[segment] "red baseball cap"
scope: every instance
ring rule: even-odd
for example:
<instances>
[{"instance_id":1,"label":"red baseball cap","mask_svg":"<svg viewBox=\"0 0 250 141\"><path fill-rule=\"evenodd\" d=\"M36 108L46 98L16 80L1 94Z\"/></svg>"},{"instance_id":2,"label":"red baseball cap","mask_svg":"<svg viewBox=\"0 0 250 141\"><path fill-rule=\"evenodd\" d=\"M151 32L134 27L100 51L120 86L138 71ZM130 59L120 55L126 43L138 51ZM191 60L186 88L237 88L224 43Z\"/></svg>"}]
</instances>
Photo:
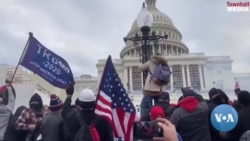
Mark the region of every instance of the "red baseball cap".
<instances>
[{"instance_id":1,"label":"red baseball cap","mask_svg":"<svg viewBox=\"0 0 250 141\"><path fill-rule=\"evenodd\" d=\"M165 117L163 108L159 106L153 106L150 110L150 114L149 112L150 116L150 119L153 120L154 120L160 117L163 118Z\"/></svg>"}]
</instances>

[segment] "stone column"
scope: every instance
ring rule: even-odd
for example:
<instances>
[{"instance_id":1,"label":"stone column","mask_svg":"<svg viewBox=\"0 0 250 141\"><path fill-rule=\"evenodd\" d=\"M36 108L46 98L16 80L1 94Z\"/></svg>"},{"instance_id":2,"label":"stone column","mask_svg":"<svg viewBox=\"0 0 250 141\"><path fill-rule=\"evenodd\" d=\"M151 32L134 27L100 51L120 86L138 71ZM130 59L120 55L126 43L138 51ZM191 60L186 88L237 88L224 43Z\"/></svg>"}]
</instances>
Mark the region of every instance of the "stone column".
<instances>
[{"instance_id":1,"label":"stone column","mask_svg":"<svg viewBox=\"0 0 250 141\"><path fill-rule=\"evenodd\" d=\"M171 54L174 55L174 49L173 48L175 47L171 46Z\"/></svg>"},{"instance_id":2,"label":"stone column","mask_svg":"<svg viewBox=\"0 0 250 141\"><path fill-rule=\"evenodd\" d=\"M130 79L129 77L130 81L129 83L130 87L130 91L133 91L133 87L131 86L133 86L132 82L133 84L132 77L133 79L132 74L132 66L130 66L129 69Z\"/></svg>"},{"instance_id":3,"label":"stone column","mask_svg":"<svg viewBox=\"0 0 250 141\"><path fill-rule=\"evenodd\" d=\"M125 84L125 89L128 90L128 86L127 83L129 83L128 80L128 74L127 76L128 72L128 67L124 67L123 72L123 77L122 75L123 81L124 86Z\"/></svg>"},{"instance_id":4,"label":"stone column","mask_svg":"<svg viewBox=\"0 0 250 141\"><path fill-rule=\"evenodd\" d=\"M191 87L191 81L190 76L189 65L186 66L187 74L188 87Z\"/></svg>"},{"instance_id":5,"label":"stone column","mask_svg":"<svg viewBox=\"0 0 250 141\"><path fill-rule=\"evenodd\" d=\"M172 66L171 64L170 69L172 73L170 78L171 88L171 92L172 92L174 88L173 85L174 84L173 81L173 75Z\"/></svg>"},{"instance_id":6,"label":"stone column","mask_svg":"<svg viewBox=\"0 0 250 141\"><path fill-rule=\"evenodd\" d=\"M204 88L203 81L203 76L202 78L203 75L202 74L201 65L199 65L199 72L200 82L201 90L205 89Z\"/></svg>"},{"instance_id":7,"label":"stone column","mask_svg":"<svg viewBox=\"0 0 250 141\"><path fill-rule=\"evenodd\" d=\"M208 88L207 87L207 70L206 65L203 65L204 75L205 84L204 85L204 89Z\"/></svg>"},{"instance_id":8,"label":"stone column","mask_svg":"<svg viewBox=\"0 0 250 141\"><path fill-rule=\"evenodd\" d=\"M185 65L182 65L182 73L183 83L183 87L187 87L186 84L185 70Z\"/></svg>"}]
</instances>

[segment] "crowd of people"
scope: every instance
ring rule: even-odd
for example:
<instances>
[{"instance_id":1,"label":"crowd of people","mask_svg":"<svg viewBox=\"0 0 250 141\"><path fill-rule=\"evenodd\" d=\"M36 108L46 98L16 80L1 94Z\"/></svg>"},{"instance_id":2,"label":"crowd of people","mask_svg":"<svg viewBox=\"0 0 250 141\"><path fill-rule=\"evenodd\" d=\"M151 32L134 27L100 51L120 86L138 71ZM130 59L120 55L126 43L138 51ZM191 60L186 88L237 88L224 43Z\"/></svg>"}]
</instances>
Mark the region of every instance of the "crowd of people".
<instances>
[{"instance_id":1,"label":"crowd of people","mask_svg":"<svg viewBox=\"0 0 250 141\"><path fill-rule=\"evenodd\" d=\"M88 89L84 89L76 100L74 105L71 105L72 97L74 90L74 86L70 86L70 87L66 89L67 97L64 102L56 95L52 94L50 97L50 105L46 107L43 103L41 96L35 93L30 99L29 103L29 107L21 106L17 108L14 113L15 98L14 93L15 93L12 89L11 84L8 84L0 88L1 95L0 96L0 115L1 119L0 126L0 141L79 141L77 140L99 141L103 140L108 141L113 141L114 139L113 132L111 127L107 121L101 117L97 116L94 112L96 99L96 95L92 90ZM7 95L8 97L8 101L5 101Z\"/></svg>"},{"instance_id":2,"label":"crowd of people","mask_svg":"<svg viewBox=\"0 0 250 141\"><path fill-rule=\"evenodd\" d=\"M209 99L205 99L190 88L182 88L182 94L177 103L171 104L171 99L168 92L164 91L165 82L158 82L152 79L158 63L163 64L162 70L168 72L168 68L163 68L168 63L159 55L155 55L147 62L140 67L141 71L149 71L143 91L143 97L141 102L140 121L156 121L158 125L163 131L163 137L155 137L151 140L160 141L245 141L249 140L250 122L250 95L248 91L235 90L238 99L232 102L228 97L226 93L219 89L213 88L208 92ZM6 81L6 85L0 87L0 141L84 141L114 141L114 137L112 127L105 119L95 114L96 99L96 95L91 89L83 89L73 105L72 104L72 96L74 93L74 86L72 85L65 89L67 96L64 102L56 95L52 94L50 97L50 105L44 106L41 96L35 93L30 99L29 103L29 107L21 106L14 111L16 93L14 87ZM214 108L222 104L229 104L237 110L239 119L236 127L232 130L228 132L221 132L214 128L210 120L211 114Z\"/></svg>"},{"instance_id":3,"label":"crowd of people","mask_svg":"<svg viewBox=\"0 0 250 141\"><path fill-rule=\"evenodd\" d=\"M213 88L208 92L209 99L204 99L202 95L198 94L189 87L185 88L182 88L183 95L181 96L176 104L171 104L169 94L166 92L162 92L164 84L163 86L158 83L154 83L153 78L157 78L163 81L170 79L161 79L162 75L168 75L167 68L165 72L151 73L148 74L145 85L143 91L143 97L140 106L141 120L146 121L155 120L158 118L164 118L170 121L170 125L171 124L175 125L176 131L181 137L183 141L245 141L250 140L250 136L249 132L250 128L250 95L248 91L241 91L239 88L235 89L235 94L237 95L238 99L234 101L231 101L225 92L221 89ZM223 132L219 131L212 125L211 120L211 115L214 108L222 104L230 105L235 108L238 113L238 122L235 128L228 132ZM156 54L149 60L140 67L141 71L155 72L158 68L160 63L169 67L166 61L160 54Z\"/></svg>"}]
</instances>

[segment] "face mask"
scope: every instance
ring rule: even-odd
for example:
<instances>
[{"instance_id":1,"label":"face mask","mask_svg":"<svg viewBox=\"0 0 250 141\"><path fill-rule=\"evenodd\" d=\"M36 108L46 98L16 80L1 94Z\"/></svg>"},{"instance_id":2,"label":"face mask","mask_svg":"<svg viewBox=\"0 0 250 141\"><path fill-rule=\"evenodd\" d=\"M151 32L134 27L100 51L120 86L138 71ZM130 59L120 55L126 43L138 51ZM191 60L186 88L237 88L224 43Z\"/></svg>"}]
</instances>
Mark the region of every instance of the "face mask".
<instances>
[{"instance_id":1,"label":"face mask","mask_svg":"<svg viewBox=\"0 0 250 141\"><path fill-rule=\"evenodd\" d=\"M41 108L40 104L36 103L37 104L31 104L30 107L32 109L35 111L41 111L42 107Z\"/></svg>"}]
</instances>

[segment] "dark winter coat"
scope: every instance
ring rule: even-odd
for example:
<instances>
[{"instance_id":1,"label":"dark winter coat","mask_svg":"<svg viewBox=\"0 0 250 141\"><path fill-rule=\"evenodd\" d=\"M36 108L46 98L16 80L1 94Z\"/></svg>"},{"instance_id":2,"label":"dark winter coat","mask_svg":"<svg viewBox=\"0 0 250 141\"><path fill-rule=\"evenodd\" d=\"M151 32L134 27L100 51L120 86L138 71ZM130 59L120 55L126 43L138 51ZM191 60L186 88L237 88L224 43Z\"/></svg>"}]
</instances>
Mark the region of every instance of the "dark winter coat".
<instances>
[{"instance_id":1,"label":"dark winter coat","mask_svg":"<svg viewBox=\"0 0 250 141\"><path fill-rule=\"evenodd\" d=\"M183 98L178 104L178 108L175 110L170 118L170 120L176 127L177 132L180 134L184 141L211 141L211 139L208 124L209 126L208 111L208 106L206 102L204 101L198 102L197 98L196 98L192 96L190 96Z\"/></svg>"},{"instance_id":2,"label":"dark winter coat","mask_svg":"<svg viewBox=\"0 0 250 141\"><path fill-rule=\"evenodd\" d=\"M80 128L80 124L77 118L77 114L80 113L82 117L82 119L89 125L94 121L92 120L97 119L95 128L96 128L100 136L101 141L112 141L114 140L113 133L112 129L108 122L103 118L96 115L94 112L90 113L86 113L82 111L79 111L77 108L73 107L70 105L71 101L71 97L67 97L65 101L62 113L63 117L69 133L70 135L70 141L74 141L75 136L77 132Z\"/></svg>"},{"instance_id":3,"label":"dark winter coat","mask_svg":"<svg viewBox=\"0 0 250 141\"><path fill-rule=\"evenodd\" d=\"M210 120L209 121L209 127L212 141L227 141L221 137L220 132L221 131L216 130L213 126ZM209 107L209 114L208 119L212 118L211 117L211 114L215 107L221 104L218 104L212 100L211 100L207 102Z\"/></svg>"},{"instance_id":4,"label":"dark winter coat","mask_svg":"<svg viewBox=\"0 0 250 141\"><path fill-rule=\"evenodd\" d=\"M66 138L64 131L66 131L64 126L63 125L63 120L61 116L56 113L52 113L50 114L44 118L41 124L41 126L40 128L43 141L66 141L67 136Z\"/></svg>"}]
</instances>

